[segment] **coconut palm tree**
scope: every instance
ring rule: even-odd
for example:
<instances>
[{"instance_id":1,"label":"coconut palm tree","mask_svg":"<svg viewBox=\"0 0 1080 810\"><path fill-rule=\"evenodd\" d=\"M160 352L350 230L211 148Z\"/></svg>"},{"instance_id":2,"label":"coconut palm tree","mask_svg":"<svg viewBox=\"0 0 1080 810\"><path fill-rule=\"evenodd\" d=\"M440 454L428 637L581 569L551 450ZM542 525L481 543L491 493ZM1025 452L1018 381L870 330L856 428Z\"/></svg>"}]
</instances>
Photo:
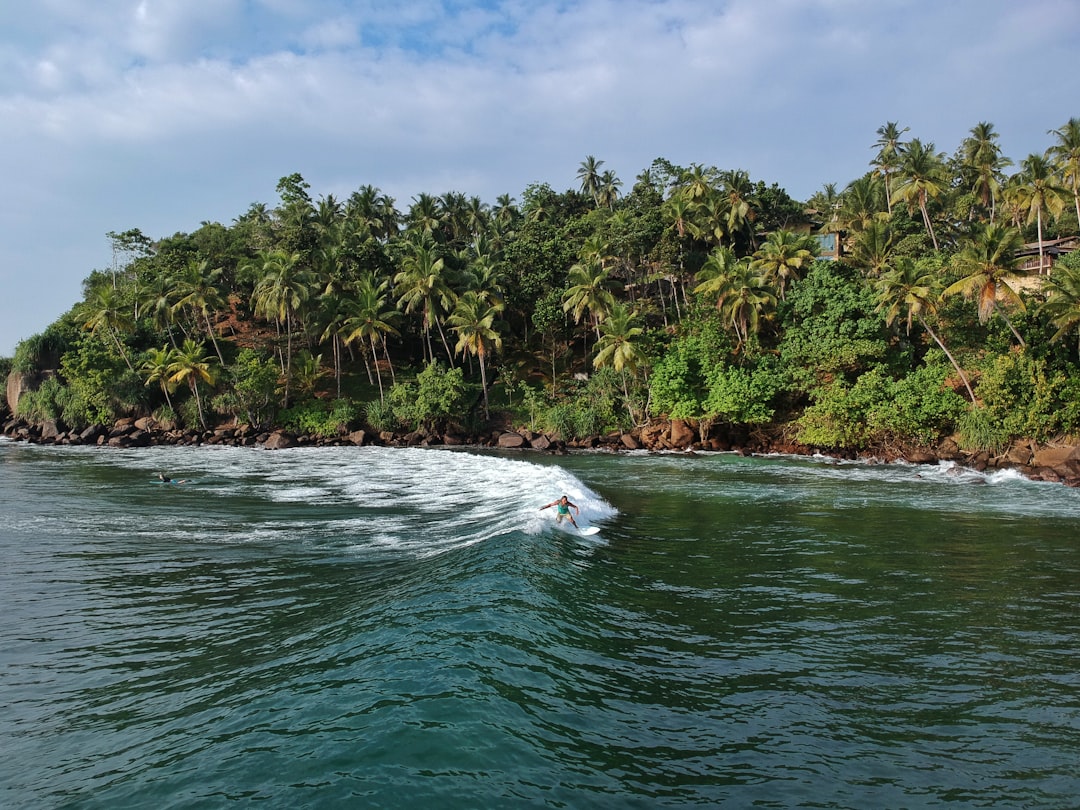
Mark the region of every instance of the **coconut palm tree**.
<instances>
[{"instance_id":1,"label":"coconut palm tree","mask_svg":"<svg viewBox=\"0 0 1080 810\"><path fill-rule=\"evenodd\" d=\"M839 198L839 206L834 209L835 217L832 223L836 229L856 233L868 227L872 222L888 216L883 183L876 175L869 173L850 183Z\"/></svg>"},{"instance_id":2,"label":"coconut palm tree","mask_svg":"<svg viewBox=\"0 0 1080 810\"><path fill-rule=\"evenodd\" d=\"M454 295L448 282L446 265L443 258L439 256L433 243L428 239L415 244L402 261L402 270L394 277L394 283L400 294L397 304L400 308L403 304L405 314L420 308L422 315L422 327L428 359L434 363L434 355L431 343L431 327L435 325L452 366L453 356L449 349L442 326L440 311L446 311L451 308Z\"/></svg>"},{"instance_id":3,"label":"coconut palm tree","mask_svg":"<svg viewBox=\"0 0 1080 810\"><path fill-rule=\"evenodd\" d=\"M587 311L599 339L600 334L599 326L611 310L615 302L613 291L617 286L617 282L612 279L609 272L598 259L593 258L580 261L570 268L567 280L570 285L564 294L562 307L564 312L572 312L576 324L580 322Z\"/></svg>"},{"instance_id":4,"label":"coconut palm tree","mask_svg":"<svg viewBox=\"0 0 1080 810\"><path fill-rule=\"evenodd\" d=\"M284 405L288 408L293 351L293 336L296 320L302 315L304 307L312 297L314 278L302 263L300 254L281 251L271 251L261 255L261 276L256 283L252 298L253 308L256 315L272 321L286 330L286 353L281 359L282 372L285 378Z\"/></svg>"},{"instance_id":5,"label":"coconut palm tree","mask_svg":"<svg viewBox=\"0 0 1080 810\"><path fill-rule=\"evenodd\" d=\"M141 317L149 317L156 329L165 330L172 345L176 348L176 343L172 328L175 321L174 306L176 302L176 286L173 279L166 272L154 276L148 284L140 289L138 298L140 305Z\"/></svg>"},{"instance_id":6,"label":"coconut palm tree","mask_svg":"<svg viewBox=\"0 0 1080 810\"><path fill-rule=\"evenodd\" d=\"M897 122L888 122L876 130L879 139L873 145L878 148L878 153L870 163L882 177L884 182L887 211L890 216L892 212L891 205L892 188L890 180L900 167L900 153L904 146L900 139L904 132L910 131L908 127L900 128Z\"/></svg>"},{"instance_id":7,"label":"coconut palm tree","mask_svg":"<svg viewBox=\"0 0 1080 810\"><path fill-rule=\"evenodd\" d=\"M919 209L935 250L940 250L933 228L928 210L928 201L942 195L948 189L945 174L944 154L933 151L935 145L931 142L924 145L920 139L913 139L900 150L899 182L890 198L892 203L903 202L908 206L909 211L913 211L915 207Z\"/></svg>"},{"instance_id":8,"label":"coconut palm tree","mask_svg":"<svg viewBox=\"0 0 1080 810\"><path fill-rule=\"evenodd\" d=\"M966 375L942 340L927 322L925 316L934 314L940 297L940 288L937 273L920 269L915 261L908 257L900 257L895 266L883 273L877 285L878 295L878 311L885 313L886 323L891 326L897 318L903 316L906 320L906 332L910 335L913 320L917 321L943 351L961 379L972 403L976 405L976 400Z\"/></svg>"},{"instance_id":9,"label":"coconut palm tree","mask_svg":"<svg viewBox=\"0 0 1080 810\"><path fill-rule=\"evenodd\" d=\"M995 223L977 224L969 241L953 260L954 266L963 277L945 289L943 295L961 294L977 299L979 321L984 324L995 311L1001 316L1021 345L1027 345L999 305L999 298L1017 305L1022 311L1025 307L1022 298L1009 283L1017 277L1020 264L1016 254L1022 244L1022 237L1016 229Z\"/></svg>"},{"instance_id":10,"label":"coconut palm tree","mask_svg":"<svg viewBox=\"0 0 1080 810\"><path fill-rule=\"evenodd\" d=\"M1047 151L1062 181L1063 185L1072 191L1078 223L1080 223L1080 118L1070 118L1065 125L1048 133L1056 136L1057 142Z\"/></svg>"},{"instance_id":11,"label":"coconut palm tree","mask_svg":"<svg viewBox=\"0 0 1080 810\"><path fill-rule=\"evenodd\" d=\"M126 366L134 372L132 365L119 338L120 333L130 331L133 326L133 319L128 315L126 306L122 301L116 288L105 284L98 284L89 295L86 303L87 317L84 325L92 334L102 330L111 338Z\"/></svg>"},{"instance_id":12,"label":"coconut palm tree","mask_svg":"<svg viewBox=\"0 0 1080 810\"><path fill-rule=\"evenodd\" d=\"M466 352L478 358L481 372L485 419L490 419L486 367L486 359L490 346L497 350L502 348L502 338L495 326L495 319L504 308L501 302L491 300L478 291L470 290L460 295L453 312L447 321L458 335L458 341L454 350L463 354Z\"/></svg>"},{"instance_id":13,"label":"coconut palm tree","mask_svg":"<svg viewBox=\"0 0 1080 810\"><path fill-rule=\"evenodd\" d=\"M746 235L751 248L755 247L753 224L756 217L755 202L753 194L753 185L747 172L741 170L729 170L721 173L722 195L727 218L726 230L733 247L736 234L742 233Z\"/></svg>"},{"instance_id":14,"label":"coconut palm tree","mask_svg":"<svg viewBox=\"0 0 1080 810\"><path fill-rule=\"evenodd\" d=\"M599 186L596 196L597 206L601 205L606 206L609 210L613 209L616 202L619 196L619 189L622 185L622 181L610 170L605 170L600 177Z\"/></svg>"},{"instance_id":15,"label":"coconut palm tree","mask_svg":"<svg viewBox=\"0 0 1080 810\"><path fill-rule=\"evenodd\" d=\"M782 300L784 300L786 287L792 281L797 281L816 258L818 251L818 243L814 239L788 231L782 230L770 233L759 249L754 253L750 268L761 274L767 281L776 286Z\"/></svg>"},{"instance_id":16,"label":"coconut palm tree","mask_svg":"<svg viewBox=\"0 0 1080 810\"><path fill-rule=\"evenodd\" d=\"M341 329L342 340L348 345L356 341L367 341L377 376L381 402L384 398L384 390L377 357L377 348L381 343L385 347L386 336L400 334L394 325L399 315L398 311L388 306L388 282L377 280L374 274L368 273L358 282L351 297L344 301ZM386 360L393 374L393 368L386 352Z\"/></svg>"},{"instance_id":17,"label":"coconut palm tree","mask_svg":"<svg viewBox=\"0 0 1080 810\"><path fill-rule=\"evenodd\" d=\"M970 134L961 145L961 165L973 193L982 205L990 214L990 221L994 221L995 217L997 200L1001 193L1004 168L1013 163L1002 154L998 141L999 136L990 122L981 122L971 129Z\"/></svg>"},{"instance_id":18,"label":"coconut palm tree","mask_svg":"<svg viewBox=\"0 0 1080 810\"><path fill-rule=\"evenodd\" d=\"M1051 341L1058 341L1073 331L1078 335L1078 349L1080 349L1080 269L1069 267L1059 262L1055 264L1050 277L1043 289L1047 294L1047 298L1040 311L1050 317L1051 321L1058 331L1051 337Z\"/></svg>"},{"instance_id":19,"label":"coconut palm tree","mask_svg":"<svg viewBox=\"0 0 1080 810\"><path fill-rule=\"evenodd\" d=\"M576 175L581 181L580 191L593 199L595 205L599 208L600 202L599 198L602 185L602 176L599 168L604 164L604 160L598 160L590 154L580 165Z\"/></svg>"},{"instance_id":20,"label":"coconut palm tree","mask_svg":"<svg viewBox=\"0 0 1080 810\"><path fill-rule=\"evenodd\" d=\"M1044 264L1043 231L1044 218L1058 218L1064 209L1067 191L1064 187L1060 185L1049 160L1043 155L1031 154L1021 162L1020 172L1014 177L1015 183L1012 190L1015 202L1021 214L1025 216L1027 225L1036 222L1041 274Z\"/></svg>"},{"instance_id":21,"label":"coconut palm tree","mask_svg":"<svg viewBox=\"0 0 1080 810\"><path fill-rule=\"evenodd\" d=\"M647 357L637 341L645 331L638 323L638 313L622 303L616 303L612 308L609 316L601 326L601 335L597 343L593 364L595 368L602 368L609 365L621 376L624 398L631 420L636 420L628 389L628 373L635 373L646 365Z\"/></svg>"},{"instance_id":22,"label":"coconut palm tree","mask_svg":"<svg viewBox=\"0 0 1080 810\"><path fill-rule=\"evenodd\" d=\"M442 214L438 199L429 194L421 193L413 198L413 202L406 217L409 229L433 236L439 231L442 220Z\"/></svg>"},{"instance_id":23,"label":"coconut palm tree","mask_svg":"<svg viewBox=\"0 0 1080 810\"><path fill-rule=\"evenodd\" d=\"M196 401L200 423L205 431L207 426L199 392L199 382L212 387L215 383L215 376L212 365L214 359L213 355L205 355L202 345L189 338L174 353L171 364L166 368L169 374L168 383L174 386L185 381L189 386Z\"/></svg>"},{"instance_id":24,"label":"coconut palm tree","mask_svg":"<svg viewBox=\"0 0 1080 810\"><path fill-rule=\"evenodd\" d=\"M748 260L736 258L730 248L720 247L712 252L697 275L699 283L693 292L714 299L722 321L734 330L737 342L736 351L740 350L759 329L761 318L776 307L776 295L774 289L759 273L751 268Z\"/></svg>"},{"instance_id":25,"label":"coconut palm tree","mask_svg":"<svg viewBox=\"0 0 1080 810\"><path fill-rule=\"evenodd\" d=\"M170 368L175 359L175 350L167 346L160 349L150 349L146 354L144 361L139 368L148 376L144 385L149 386L155 382L159 384L164 395L169 409L175 411L169 394L175 389L169 381L171 373Z\"/></svg>"},{"instance_id":26,"label":"coconut palm tree","mask_svg":"<svg viewBox=\"0 0 1080 810\"><path fill-rule=\"evenodd\" d=\"M222 310L226 303L219 286L223 270L219 267L211 269L208 260L198 261L192 260L176 279L175 291L178 298L173 306L175 312L186 308L191 311L197 322L200 316L220 362L224 366L224 359L216 339L210 317L210 313Z\"/></svg>"},{"instance_id":27,"label":"coconut palm tree","mask_svg":"<svg viewBox=\"0 0 1080 810\"><path fill-rule=\"evenodd\" d=\"M699 201L718 191L719 173L714 167L706 167L701 164L695 163L682 172L675 186L673 195L680 194L690 201Z\"/></svg>"},{"instance_id":28,"label":"coconut palm tree","mask_svg":"<svg viewBox=\"0 0 1080 810\"><path fill-rule=\"evenodd\" d=\"M888 222L876 220L869 223L867 227L855 235L852 244L850 261L856 266L862 268L868 276L880 277L890 270L894 245L892 228Z\"/></svg>"}]
</instances>

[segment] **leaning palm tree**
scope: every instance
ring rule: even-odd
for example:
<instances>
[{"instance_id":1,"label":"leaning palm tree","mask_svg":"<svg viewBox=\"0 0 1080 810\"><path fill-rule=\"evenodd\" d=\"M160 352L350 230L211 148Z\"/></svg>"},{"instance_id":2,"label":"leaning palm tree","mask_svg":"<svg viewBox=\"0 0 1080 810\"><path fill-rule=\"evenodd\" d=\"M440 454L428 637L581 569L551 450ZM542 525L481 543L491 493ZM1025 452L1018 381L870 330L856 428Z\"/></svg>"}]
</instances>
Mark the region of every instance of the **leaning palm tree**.
<instances>
[{"instance_id":1,"label":"leaning palm tree","mask_svg":"<svg viewBox=\"0 0 1080 810\"><path fill-rule=\"evenodd\" d=\"M224 359L216 338L210 318L210 313L222 310L225 306L225 299L220 290L222 271L221 267L210 269L208 260L191 261L178 277L175 289L178 299L173 306L174 311L189 309L197 321L200 314L207 334L210 338L220 362L224 366Z\"/></svg>"},{"instance_id":2,"label":"leaning palm tree","mask_svg":"<svg viewBox=\"0 0 1080 810\"><path fill-rule=\"evenodd\" d=\"M751 268L761 274L766 280L775 285L779 292L781 300L784 300L786 287L791 281L797 281L815 260L818 250L817 241L811 238L788 231L781 230L770 233L759 249L753 255Z\"/></svg>"},{"instance_id":3,"label":"leaning palm tree","mask_svg":"<svg viewBox=\"0 0 1080 810\"><path fill-rule=\"evenodd\" d=\"M928 210L928 201L942 195L949 185L945 174L944 154L935 152L933 142L924 145L921 140L916 138L907 143L901 150L901 162L899 172L900 180L890 198L892 203L901 202L905 203L909 210L919 209L935 250L939 247Z\"/></svg>"},{"instance_id":4,"label":"leaning palm tree","mask_svg":"<svg viewBox=\"0 0 1080 810\"><path fill-rule=\"evenodd\" d=\"M213 355L205 355L202 345L189 338L184 341L182 345L175 353L167 369L169 374L168 383L174 386L182 382L187 382L195 399L200 422L204 430L208 429L199 392L199 382L211 386L215 385L215 376L212 365L214 359Z\"/></svg>"},{"instance_id":5,"label":"leaning palm tree","mask_svg":"<svg viewBox=\"0 0 1080 810\"><path fill-rule=\"evenodd\" d=\"M138 298L140 306L140 317L148 317L156 328L165 331L172 345L176 348L176 340L172 328L175 321L176 286L172 278L164 273L156 275L147 285L140 288Z\"/></svg>"},{"instance_id":6,"label":"leaning palm tree","mask_svg":"<svg viewBox=\"0 0 1080 810\"><path fill-rule=\"evenodd\" d=\"M86 329L95 334L103 330L112 340L125 364L130 370L135 371L119 338L120 333L129 331L133 327L133 322L120 298L116 288L100 283L90 294L87 301L88 314L84 325Z\"/></svg>"},{"instance_id":7,"label":"leaning palm tree","mask_svg":"<svg viewBox=\"0 0 1080 810\"><path fill-rule=\"evenodd\" d=\"M1057 142L1049 148L1048 154L1063 183L1073 194L1077 219L1080 223L1080 118L1070 118L1066 124L1058 129L1049 132L1057 138Z\"/></svg>"},{"instance_id":8,"label":"leaning palm tree","mask_svg":"<svg viewBox=\"0 0 1080 810\"><path fill-rule=\"evenodd\" d=\"M964 276L945 289L943 295L961 294L976 298L980 323L985 323L993 312L999 313L1021 346L1026 344L999 304L999 298L1009 301L1024 310L1024 303L1020 296L1010 284L1019 274L1020 259L1016 255L1022 244L1022 237L1016 229L992 223L977 225L969 242L953 260L954 267Z\"/></svg>"},{"instance_id":9,"label":"leaning palm tree","mask_svg":"<svg viewBox=\"0 0 1080 810\"><path fill-rule=\"evenodd\" d=\"M1073 331L1078 335L1078 349L1080 349L1080 268L1069 267L1059 262L1054 267L1047 283L1044 288L1048 295L1040 310L1051 319L1051 323L1057 328L1057 332L1051 337L1051 341L1058 341Z\"/></svg>"},{"instance_id":10,"label":"leaning palm tree","mask_svg":"<svg viewBox=\"0 0 1080 810\"><path fill-rule=\"evenodd\" d=\"M467 352L477 357L480 365L485 414L485 419L490 419L486 367L486 358L490 346L497 350L502 348L502 337L495 328L495 319L504 307L501 302L494 302L476 291L467 291L460 296L453 312L447 321L458 335L458 341L455 348L457 352L463 353Z\"/></svg>"},{"instance_id":11,"label":"leaning palm tree","mask_svg":"<svg viewBox=\"0 0 1080 810\"><path fill-rule=\"evenodd\" d=\"M938 275L934 272L921 270L915 261L908 257L901 257L892 268L883 274L878 283L878 311L884 311L886 323L891 326L897 318L903 316L906 320L906 332L910 335L913 320L917 320L919 324L943 351L964 384L972 404L976 405L976 400L966 375L942 340L926 321L925 316L935 313L940 294Z\"/></svg>"},{"instance_id":12,"label":"leaning palm tree","mask_svg":"<svg viewBox=\"0 0 1080 810\"><path fill-rule=\"evenodd\" d=\"M175 359L175 349L167 346L160 349L150 349L146 354L144 361L140 367L147 377L145 385L149 386L154 383L158 383L166 399L167 404L170 410L175 411L170 395L174 387L169 381L171 373L170 368Z\"/></svg>"}]
</instances>

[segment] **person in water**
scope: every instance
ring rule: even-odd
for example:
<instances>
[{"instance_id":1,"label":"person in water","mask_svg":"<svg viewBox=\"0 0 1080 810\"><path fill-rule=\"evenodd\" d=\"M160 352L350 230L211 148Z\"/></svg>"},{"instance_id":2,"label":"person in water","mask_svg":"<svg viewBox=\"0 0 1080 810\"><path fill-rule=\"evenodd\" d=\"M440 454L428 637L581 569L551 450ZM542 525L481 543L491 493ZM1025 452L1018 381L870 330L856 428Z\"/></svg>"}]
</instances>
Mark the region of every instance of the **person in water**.
<instances>
[{"instance_id":1,"label":"person in water","mask_svg":"<svg viewBox=\"0 0 1080 810\"><path fill-rule=\"evenodd\" d=\"M174 480L167 476L162 473L158 473L158 478L161 483L167 483L184 484L188 482L187 479Z\"/></svg>"},{"instance_id":2,"label":"person in water","mask_svg":"<svg viewBox=\"0 0 1080 810\"><path fill-rule=\"evenodd\" d=\"M579 528L570 512L572 507L579 516L581 511L578 506L569 501L568 496L564 495L559 499L548 504L539 509L543 510L553 506L557 507L556 521L561 522L565 516L575 528Z\"/></svg>"}]
</instances>

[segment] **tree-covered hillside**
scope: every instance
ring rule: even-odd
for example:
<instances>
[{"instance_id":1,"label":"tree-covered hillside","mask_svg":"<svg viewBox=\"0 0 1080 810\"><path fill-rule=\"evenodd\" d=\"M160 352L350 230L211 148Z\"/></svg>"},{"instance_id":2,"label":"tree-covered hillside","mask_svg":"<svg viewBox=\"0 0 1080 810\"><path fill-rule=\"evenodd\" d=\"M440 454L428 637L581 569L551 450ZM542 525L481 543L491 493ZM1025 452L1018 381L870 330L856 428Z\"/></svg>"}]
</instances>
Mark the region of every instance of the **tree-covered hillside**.
<instances>
[{"instance_id":1,"label":"tree-covered hillside","mask_svg":"<svg viewBox=\"0 0 1080 810\"><path fill-rule=\"evenodd\" d=\"M89 273L82 300L44 331L20 343L10 365L32 388L18 398L18 415L33 420L61 420L70 430L138 414L199 431L230 422L328 435L348 428L477 432L496 419L573 439L675 417L696 425L701 438L769 426L800 445L852 452L933 444L952 433L965 448L1000 451L1019 436L1041 441L1077 432L1080 421L1080 252L1067 254L1080 220L1080 118L1047 135L1047 151L1014 162L1002 154L993 125L980 122L950 156L891 121L877 131L866 174L800 202L741 170L657 160L627 184L591 155L579 167L580 188L560 193L541 183L488 203L459 192L418 193L404 209L377 188L363 185L344 200L320 196L297 173L279 180L277 205L254 204L227 225L206 221L197 231L152 239L135 229L110 235L114 266Z\"/></svg>"}]
</instances>

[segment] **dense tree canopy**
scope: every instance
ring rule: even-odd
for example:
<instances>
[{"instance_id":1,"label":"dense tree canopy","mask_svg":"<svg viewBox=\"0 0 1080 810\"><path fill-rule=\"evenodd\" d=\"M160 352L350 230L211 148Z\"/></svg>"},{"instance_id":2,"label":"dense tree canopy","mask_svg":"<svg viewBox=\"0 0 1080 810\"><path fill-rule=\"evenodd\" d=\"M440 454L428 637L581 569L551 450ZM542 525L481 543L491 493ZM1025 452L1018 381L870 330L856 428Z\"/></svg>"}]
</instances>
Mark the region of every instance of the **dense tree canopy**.
<instances>
[{"instance_id":1,"label":"dense tree canopy","mask_svg":"<svg viewBox=\"0 0 1080 810\"><path fill-rule=\"evenodd\" d=\"M194 232L150 239L136 229L110 233L114 265L87 276L84 299L42 333L22 342L7 366L25 373L55 371L50 382L20 401L25 416L60 418L75 426L143 412L195 428L235 419L262 426L284 422L331 430L350 420L382 429L455 424L470 430L505 414L571 436L669 417L697 419L704 439L713 426L781 425L797 440L824 446L872 448L888 442L929 441L956 431L974 445L999 447L1022 429L1041 439L1078 430L1074 379L1080 342L1076 253L1058 260L1048 247L1080 231L1080 119L1073 118L1048 134L1047 151L1025 157L1012 175L992 123L978 121L951 157L896 122L885 122L869 145L869 172L843 185L832 183L804 203L741 169L656 160L627 185L598 156L585 156L577 170L578 188L559 193L541 182L488 203L459 191L421 191L404 207L372 185L362 185L345 200L316 196L299 173L280 178L277 204L254 203L229 225L207 222ZM1006 393L1025 419L991 420L1004 406ZM1033 274L1023 268L1026 256L1042 261Z\"/></svg>"}]
</instances>

